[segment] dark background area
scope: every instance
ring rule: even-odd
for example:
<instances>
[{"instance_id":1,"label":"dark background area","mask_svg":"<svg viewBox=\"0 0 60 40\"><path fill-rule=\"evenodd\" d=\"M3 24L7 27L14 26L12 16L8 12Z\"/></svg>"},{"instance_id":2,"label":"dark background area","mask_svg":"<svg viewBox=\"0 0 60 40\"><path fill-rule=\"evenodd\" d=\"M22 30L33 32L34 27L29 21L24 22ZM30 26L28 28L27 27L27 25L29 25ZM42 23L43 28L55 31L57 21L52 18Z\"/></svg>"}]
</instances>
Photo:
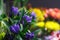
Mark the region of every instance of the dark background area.
<instances>
[{"instance_id":1,"label":"dark background area","mask_svg":"<svg viewBox=\"0 0 60 40\"><path fill-rule=\"evenodd\" d=\"M32 7L40 7L51 8L60 8L60 0L29 0L28 4L29 3L31 3Z\"/></svg>"}]
</instances>

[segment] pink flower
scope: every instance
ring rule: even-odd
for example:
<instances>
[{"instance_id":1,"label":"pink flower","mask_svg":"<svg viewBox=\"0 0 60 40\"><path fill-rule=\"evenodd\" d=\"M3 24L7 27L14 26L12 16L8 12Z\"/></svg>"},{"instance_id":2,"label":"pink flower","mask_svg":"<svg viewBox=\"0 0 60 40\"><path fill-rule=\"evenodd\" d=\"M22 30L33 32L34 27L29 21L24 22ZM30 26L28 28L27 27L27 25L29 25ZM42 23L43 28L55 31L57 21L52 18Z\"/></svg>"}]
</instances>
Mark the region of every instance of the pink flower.
<instances>
[{"instance_id":1,"label":"pink flower","mask_svg":"<svg viewBox=\"0 0 60 40\"><path fill-rule=\"evenodd\" d=\"M47 18L48 16L48 14L44 14L44 17Z\"/></svg>"}]
</instances>

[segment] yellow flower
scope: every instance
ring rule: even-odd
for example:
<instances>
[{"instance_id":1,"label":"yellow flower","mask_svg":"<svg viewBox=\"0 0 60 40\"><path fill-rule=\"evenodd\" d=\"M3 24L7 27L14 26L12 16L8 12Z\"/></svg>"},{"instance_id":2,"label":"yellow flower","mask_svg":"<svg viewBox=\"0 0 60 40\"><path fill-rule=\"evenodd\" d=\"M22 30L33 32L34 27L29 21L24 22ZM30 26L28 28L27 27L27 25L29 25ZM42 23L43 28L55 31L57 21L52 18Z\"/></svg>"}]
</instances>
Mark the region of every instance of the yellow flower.
<instances>
[{"instance_id":1,"label":"yellow flower","mask_svg":"<svg viewBox=\"0 0 60 40\"><path fill-rule=\"evenodd\" d=\"M44 15L44 11L39 10L41 9L35 8L32 10L35 12L36 16L36 20L39 21L44 21L45 20Z\"/></svg>"},{"instance_id":2,"label":"yellow flower","mask_svg":"<svg viewBox=\"0 0 60 40\"><path fill-rule=\"evenodd\" d=\"M40 27L44 27L45 22L44 24L44 22L40 22L36 23L36 26Z\"/></svg>"},{"instance_id":3,"label":"yellow flower","mask_svg":"<svg viewBox=\"0 0 60 40\"><path fill-rule=\"evenodd\" d=\"M59 29L60 31L60 26Z\"/></svg>"},{"instance_id":4,"label":"yellow flower","mask_svg":"<svg viewBox=\"0 0 60 40\"><path fill-rule=\"evenodd\" d=\"M35 19L38 21L44 21L46 19L42 16L40 16L40 18Z\"/></svg>"},{"instance_id":5,"label":"yellow flower","mask_svg":"<svg viewBox=\"0 0 60 40\"><path fill-rule=\"evenodd\" d=\"M33 9L36 15L36 17L40 17L41 13L40 9L36 8L34 9Z\"/></svg>"},{"instance_id":6,"label":"yellow flower","mask_svg":"<svg viewBox=\"0 0 60 40\"><path fill-rule=\"evenodd\" d=\"M51 21L47 21L45 25L46 28L52 30L60 30L59 28L59 24L57 22Z\"/></svg>"}]
</instances>

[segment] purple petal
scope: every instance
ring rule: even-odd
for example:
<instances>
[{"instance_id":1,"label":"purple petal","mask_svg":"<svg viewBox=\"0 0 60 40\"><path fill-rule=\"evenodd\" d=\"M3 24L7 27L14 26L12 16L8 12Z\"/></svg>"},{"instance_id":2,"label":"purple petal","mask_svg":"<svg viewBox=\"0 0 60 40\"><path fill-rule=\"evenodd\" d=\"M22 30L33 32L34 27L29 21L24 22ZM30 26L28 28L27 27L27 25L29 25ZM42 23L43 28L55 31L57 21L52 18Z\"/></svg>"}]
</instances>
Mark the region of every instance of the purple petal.
<instances>
[{"instance_id":1,"label":"purple petal","mask_svg":"<svg viewBox=\"0 0 60 40\"><path fill-rule=\"evenodd\" d=\"M19 25L17 24L15 24L10 27L10 31L14 33L18 33L20 29Z\"/></svg>"},{"instance_id":2,"label":"purple petal","mask_svg":"<svg viewBox=\"0 0 60 40\"><path fill-rule=\"evenodd\" d=\"M32 19L33 18L27 15L24 15L24 20L25 18L27 22L31 22Z\"/></svg>"},{"instance_id":3,"label":"purple petal","mask_svg":"<svg viewBox=\"0 0 60 40\"><path fill-rule=\"evenodd\" d=\"M14 14L15 15L19 14L18 13L18 8L13 6L12 7L12 11Z\"/></svg>"}]
</instances>

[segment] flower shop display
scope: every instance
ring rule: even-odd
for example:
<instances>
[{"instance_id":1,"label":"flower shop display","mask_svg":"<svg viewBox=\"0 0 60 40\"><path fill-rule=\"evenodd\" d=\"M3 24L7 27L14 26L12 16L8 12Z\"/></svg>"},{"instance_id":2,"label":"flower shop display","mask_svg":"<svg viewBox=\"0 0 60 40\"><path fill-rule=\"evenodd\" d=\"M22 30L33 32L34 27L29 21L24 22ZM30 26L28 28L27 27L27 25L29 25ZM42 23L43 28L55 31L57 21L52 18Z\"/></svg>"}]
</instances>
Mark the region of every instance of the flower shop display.
<instances>
[{"instance_id":1,"label":"flower shop display","mask_svg":"<svg viewBox=\"0 0 60 40\"><path fill-rule=\"evenodd\" d=\"M12 6L12 14L10 14L10 16L7 16L6 14L1 14L0 16L1 16L2 19L0 21L1 24L0 26L3 27L3 31L6 33L4 34L5 35L4 38L2 40L6 40L7 39L7 40L31 40L31 38L34 38L34 33L31 33L29 29L32 24L31 23L34 22L35 19L35 14L31 12L31 14L25 12L25 10L24 7L20 11L17 7ZM7 20L4 20L6 18ZM12 39L11 37L13 37ZM20 39L22 37L22 39ZM7 34L9 34L7 35ZM9 35L11 35L9 36ZM5 15L5 16L4 15ZM4 16L4 17L3 16ZM13 16L13 17L12 17ZM28 30L29 30L29 31ZM2 33L3 33L3 32Z\"/></svg>"},{"instance_id":2,"label":"flower shop display","mask_svg":"<svg viewBox=\"0 0 60 40\"><path fill-rule=\"evenodd\" d=\"M59 31L55 32L57 31L53 32L52 31L51 35L50 35L46 37L45 36L45 40L60 40L60 32Z\"/></svg>"},{"instance_id":3,"label":"flower shop display","mask_svg":"<svg viewBox=\"0 0 60 40\"><path fill-rule=\"evenodd\" d=\"M6 13L3 13L0 15L0 29L2 30L0 31L0 40L34 40L35 39L35 37L34 38L35 35L34 32L30 30L31 25L33 25L33 23L35 23L35 17L36 16L34 12L28 12L27 8L24 5L21 8L19 8L14 5L13 6L11 6L11 8L9 9L10 10L10 13L8 15ZM23 0L21 0L23 2ZM26 0L25 0L26 3ZM15 0L16 1L16 0ZM18 0L17 1L18 1ZM2 6L2 5L1 5ZM1 12L0 13L1 13Z\"/></svg>"},{"instance_id":4,"label":"flower shop display","mask_svg":"<svg viewBox=\"0 0 60 40\"><path fill-rule=\"evenodd\" d=\"M0 5L2 7L0 8L0 12L1 14L0 14L0 40L60 40L60 9L57 8L49 8L48 10L47 8L32 8L31 5L26 6L28 0L15 0L13 1L14 3L12 5L10 5L11 7L10 8L8 7L9 9L8 10L11 10L8 12L8 14L6 14L6 12L4 10L2 10L3 9L3 5L4 4L3 1L1 1L3 3ZM19 4L16 5L16 3L21 3L21 6L18 7L17 5ZM4 0L6 2L6 0ZM12 1L12 0L11 0Z\"/></svg>"},{"instance_id":5,"label":"flower shop display","mask_svg":"<svg viewBox=\"0 0 60 40\"><path fill-rule=\"evenodd\" d=\"M59 19L60 14L59 16L60 12L59 13L60 9L56 8L43 9L40 9L36 8L34 9L33 9L36 14L36 18L40 19L39 20L35 19L37 20L35 26L39 27L41 29L42 33L40 33L40 36L42 36L38 38L43 38L41 40L60 40L60 37L57 37L57 33L55 37L51 35L52 31L55 31L53 32L57 31L57 32L60 31L60 18ZM60 32L58 34L58 36L60 36ZM44 17L44 20L41 21L41 19L43 19ZM54 34L53 33L53 35L54 35ZM50 35L50 36L49 37L49 35ZM45 38L46 39L44 39L44 38Z\"/></svg>"}]
</instances>

